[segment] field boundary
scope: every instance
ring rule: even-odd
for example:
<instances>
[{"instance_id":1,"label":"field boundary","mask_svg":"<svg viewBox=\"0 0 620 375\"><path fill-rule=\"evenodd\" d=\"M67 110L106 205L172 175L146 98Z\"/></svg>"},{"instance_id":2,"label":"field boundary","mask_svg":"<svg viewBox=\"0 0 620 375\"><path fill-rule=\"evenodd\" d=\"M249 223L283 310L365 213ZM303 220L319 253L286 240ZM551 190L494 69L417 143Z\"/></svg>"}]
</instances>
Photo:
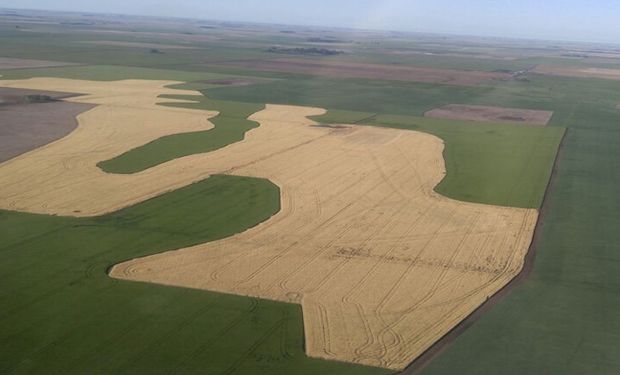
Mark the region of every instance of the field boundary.
<instances>
[{"instance_id":1,"label":"field boundary","mask_svg":"<svg viewBox=\"0 0 620 375\"><path fill-rule=\"evenodd\" d=\"M544 228L544 220L550 208L549 197L550 193L555 186L558 166L560 162L565 140L568 132L568 128L566 128L563 134L558 147L547 186L545 190L537 221L531 243L525 258L523 267L520 273L501 289L492 296L430 347L402 371L397 374L403 375L419 375L426 366L446 349L463 333L504 298L510 294L512 290L524 283L530 276L534 267L538 243L540 241L542 229Z\"/></svg>"}]
</instances>

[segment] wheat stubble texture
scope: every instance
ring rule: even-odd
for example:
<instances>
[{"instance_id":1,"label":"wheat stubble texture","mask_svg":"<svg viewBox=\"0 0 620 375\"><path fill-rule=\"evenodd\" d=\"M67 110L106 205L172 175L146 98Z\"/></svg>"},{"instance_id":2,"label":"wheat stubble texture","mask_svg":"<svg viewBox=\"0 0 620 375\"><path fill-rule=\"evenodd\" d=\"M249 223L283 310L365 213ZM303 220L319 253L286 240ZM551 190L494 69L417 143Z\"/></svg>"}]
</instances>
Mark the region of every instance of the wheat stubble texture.
<instances>
[{"instance_id":1,"label":"wheat stubble texture","mask_svg":"<svg viewBox=\"0 0 620 375\"><path fill-rule=\"evenodd\" d=\"M456 201L437 194L433 189L444 178L443 143L439 138L420 132L361 126L321 127L306 117L324 113L323 109L272 105L250 117L261 126L248 132L244 140L207 154L183 157L133 175L108 175L98 170L95 163L153 137L151 132L130 143L126 134L93 139L83 132L87 125L104 128L104 121L115 113L105 107L123 103L102 94L102 105L81 115L79 129L63 140L0 165L0 178L9 180L0 187L0 207L35 212L71 215L93 215L109 212L205 178L214 173L267 178L281 188L281 211L266 222L226 239L125 262L114 266L109 274L115 278L238 294L302 304L307 352L310 356L396 369L403 368L520 272L538 215L536 210L492 206ZM154 98L139 100L135 96L135 104L127 104L124 118L134 118L131 131L118 127L113 133L139 133L146 124L144 116L161 117ZM207 127L205 112L170 108L170 120L184 116L195 121L196 127ZM109 141L127 142L104 155L85 155L88 149L108 148ZM90 143L86 149L72 137ZM160 84L152 93L165 91ZM39 88L59 90L57 86Z\"/></svg>"}]
</instances>

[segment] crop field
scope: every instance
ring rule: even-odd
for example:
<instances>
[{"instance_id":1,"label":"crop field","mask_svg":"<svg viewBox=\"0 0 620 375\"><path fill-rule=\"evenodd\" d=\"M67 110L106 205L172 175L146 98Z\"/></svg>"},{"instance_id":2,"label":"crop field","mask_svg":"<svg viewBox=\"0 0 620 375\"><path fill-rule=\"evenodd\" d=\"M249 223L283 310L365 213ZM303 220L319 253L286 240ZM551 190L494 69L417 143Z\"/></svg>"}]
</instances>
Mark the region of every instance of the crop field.
<instances>
[{"instance_id":1,"label":"crop field","mask_svg":"<svg viewBox=\"0 0 620 375\"><path fill-rule=\"evenodd\" d=\"M572 67L552 66L540 65L534 70L536 73L571 77L594 78L616 80L620 80L620 69L592 68L584 67L580 68Z\"/></svg>"},{"instance_id":2,"label":"crop field","mask_svg":"<svg viewBox=\"0 0 620 375\"><path fill-rule=\"evenodd\" d=\"M402 369L459 321L520 271L537 217L536 210L492 207L452 201L435 194L432 189L443 178L442 141L420 133L370 127L317 127L304 118L318 111L301 107L270 106L251 117L261 124L245 140L222 150L223 158L216 152L197 164L205 164L245 176L267 176L281 187L282 212L257 228L221 241L120 264L111 270L112 277L219 291L301 303L304 311L307 352L312 356L398 369ZM454 290L451 281L459 280L460 289ZM428 288L420 288L420 283L429 283ZM266 142L278 134L277 141Z\"/></svg>"},{"instance_id":3,"label":"crop field","mask_svg":"<svg viewBox=\"0 0 620 375\"><path fill-rule=\"evenodd\" d=\"M617 247L620 210L617 199L620 83L615 76L620 60L611 48L578 44L490 40L466 37L413 36L340 30L128 17L114 24L109 16L24 11L24 16L0 12L0 287L0 373L231 374L529 374L617 374L620 368L618 360L620 288Z\"/></svg>"},{"instance_id":4,"label":"crop field","mask_svg":"<svg viewBox=\"0 0 620 375\"><path fill-rule=\"evenodd\" d=\"M538 216L535 210L499 208L454 202L433 193L433 188L445 177L440 139L414 132L370 127L321 127L305 117L320 115L325 110L299 107L270 106L248 118L261 124L243 140L217 151L179 158L135 174L113 175L102 173L96 166L98 160L148 141L148 137L160 138L164 131L180 132L188 129L164 127L175 119L191 130L209 127L197 115L197 110L156 106L157 96L171 91L163 87L175 82L127 80L115 82L85 81L47 78L1 82L6 87L74 91L77 86L89 94L67 100L100 105L78 117L80 127L64 139L4 163L0 169L6 183L2 188L1 208L66 216L89 216L106 214L219 173L268 178L280 186L282 204L281 213L255 230L214 245L217 251L200 247L191 250L197 259L182 250L152 262L115 266L111 276L301 303L305 313L306 349L311 356L397 369L401 369L519 272ZM419 297L409 297L404 305L402 296L413 293L407 286L417 284L420 276L424 281L435 280L427 291L416 288ZM376 285L376 297L369 300L360 291ZM344 332L361 332L369 326L370 336L348 337ZM453 290L447 280L461 279L459 292ZM401 275L390 282L384 279L387 274ZM422 317L430 313L434 317L423 323ZM356 305L360 320L353 322ZM175 267L177 255L185 261ZM213 113L199 111L206 119ZM443 307L433 314L434 305Z\"/></svg>"},{"instance_id":5,"label":"crop field","mask_svg":"<svg viewBox=\"0 0 620 375\"><path fill-rule=\"evenodd\" d=\"M2 314L0 323L2 358L0 373L124 373L128 374L203 373L206 363L214 372L247 373L249 368L284 374L296 373L383 374L388 372L310 359L304 354L301 312L297 306L254 299L135 283L119 283L108 277L106 271L109 265L131 258L226 237L260 222L278 211L279 199L277 187L264 180L216 175L204 181L110 215L87 219L26 214L0 210L0 230L2 241Z\"/></svg>"},{"instance_id":6,"label":"crop field","mask_svg":"<svg viewBox=\"0 0 620 375\"><path fill-rule=\"evenodd\" d=\"M424 116L428 117L450 119L480 122L489 122L520 123L530 125L546 125L552 118L553 112L549 111L540 111L524 109L486 106L456 105L452 104L426 112Z\"/></svg>"}]
</instances>

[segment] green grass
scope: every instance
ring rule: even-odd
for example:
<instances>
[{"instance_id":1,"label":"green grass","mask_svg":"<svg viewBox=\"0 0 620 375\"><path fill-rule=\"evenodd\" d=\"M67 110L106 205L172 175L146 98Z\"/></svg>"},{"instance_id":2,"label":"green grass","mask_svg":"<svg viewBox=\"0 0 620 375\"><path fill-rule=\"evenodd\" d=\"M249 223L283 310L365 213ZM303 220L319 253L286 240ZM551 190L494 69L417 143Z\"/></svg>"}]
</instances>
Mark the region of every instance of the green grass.
<instances>
[{"instance_id":1,"label":"green grass","mask_svg":"<svg viewBox=\"0 0 620 375\"><path fill-rule=\"evenodd\" d=\"M540 207L552 166L564 129L560 127L546 127L500 124L487 124L407 116L381 115L348 111L329 111L326 115L315 117L316 121L332 123L356 123L420 131L436 135L445 142L444 158L446 163L447 177L434 189L439 193L454 199L482 203L516 207L535 208Z\"/></svg>"},{"instance_id":2,"label":"green grass","mask_svg":"<svg viewBox=\"0 0 620 375\"><path fill-rule=\"evenodd\" d=\"M99 163L99 167L106 172L127 174L141 171L170 160L189 155L212 151L243 139L247 131L259 125L255 122L246 119L250 115L264 108L264 105L211 100L203 96L167 96L171 98L194 100L198 102L194 104L175 103L171 105L179 107L215 110L221 113L210 121L216 126L212 130L179 134L163 137L140 147L131 150L115 158Z\"/></svg>"},{"instance_id":3,"label":"green grass","mask_svg":"<svg viewBox=\"0 0 620 375\"><path fill-rule=\"evenodd\" d=\"M560 114L568 128L565 143L560 155L556 181L549 197L549 210L545 216L533 272L529 280L518 288L457 339L454 344L422 371L423 375L482 374L518 375L525 374L547 374L580 375L584 374L613 375L620 373L620 253L620 201L617 196L620 183L620 111L609 107L610 100L617 103L620 83L591 80L568 79L556 80L548 79L550 88L562 96L564 112Z\"/></svg>"},{"instance_id":4,"label":"green grass","mask_svg":"<svg viewBox=\"0 0 620 375\"><path fill-rule=\"evenodd\" d=\"M125 260L223 238L257 224L275 213L279 207L279 189L267 180L225 176L214 176L204 181L106 216L80 219L0 211L1 260L0 267L0 373L7 374L206 374L388 374L385 370L308 358L304 353L301 308L295 305L194 290L115 280L107 276L106 271L112 265Z\"/></svg>"}]
</instances>

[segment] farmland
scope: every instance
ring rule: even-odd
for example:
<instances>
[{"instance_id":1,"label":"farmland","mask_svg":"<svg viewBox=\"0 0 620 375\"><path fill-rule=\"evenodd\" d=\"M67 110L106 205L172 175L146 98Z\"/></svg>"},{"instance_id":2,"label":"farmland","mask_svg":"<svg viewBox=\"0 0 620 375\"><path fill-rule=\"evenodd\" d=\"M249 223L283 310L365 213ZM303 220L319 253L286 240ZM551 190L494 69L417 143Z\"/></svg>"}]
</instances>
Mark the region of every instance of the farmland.
<instances>
[{"instance_id":1,"label":"farmland","mask_svg":"<svg viewBox=\"0 0 620 375\"><path fill-rule=\"evenodd\" d=\"M523 43L419 37L303 29L285 33L277 26L227 25L214 22L136 19L110 29L105 16L82 26L78 14L31 13L30 17L48 22L20 24L17 16L0 16L0 36L3 44L0 86L17 99L33 93L78 93L59 102L26 104L45 114L46 106L75 105L66 117L77 117L78 130L49 122L57 133L45 140L27 140L0 165L0 248L2 256L0 339L1 373L163 373L304 374L387 374L402 369L431 347L437 353L403 373L442 374L514 373L615 374L620 367L616 355L620 323L613 312L618 303L617 241L618 209L616 201L620 83L608 75L620 66L620 61L605 48L587 58L565 57L587 48L566 43L561 49ZM457 338L432 345L520 273L542 205L533 247L537 254L528 277L490 304ZM318 45L346 52L329 57L295 56L295 69L282 69L283 56L268 52L273 45L291 49ZM430 118L425 113L456 104L470 108L504 108L487 118ZM463 81L420 80L415 73L459 72ZM0 117L4 115L16 103L1 104ZM529 115L537 117L537 126L523 125ZM0 118L0 132L15 122ZM552 184L547 188L561 142ZM497 77L502 78L468 81L471 77ZM521 69L526 79L511 79ZM3 136L0 145L16 143Z\"/></svg>"},{"instance_id":2,"label":"farmland","mask_svg":"<svg viewBox=\"0 0 620 375\"><path fill-rule=\"evenodd\" d=\"M223 254L202 247L191 249L196 259L182 251L167 253L161 261L114 266L111 276L300 303L304 309L307 352L313 356L401 370L490 295L502 287L520 271L538 213L534 210L499 208L450 201L431 191L444 177L442 140L410 131L373 127L319 127L306 117L324 114L322 109L272 105L248 118L262 124L243 139L221 150L178 158L136 174L112 175L99 172L96 161L148 141L149 137L161 138L165 133L209 128L194 110L159 106L152 104L176 82L131 80L111 82L38 78L2 82L6 87L35 88L72 91L78 86L88 94L67 100L100 105L80 115L78 129L60 141L2 164L0 171L5 177L0 206L6 209L66 216L91 216L109 213L216 174L267 177L278 183L282 197L281 213L255 230L215 245ZM401 295L413 292L406 287L417 284L416 275L426 275L428 267L435 286L403 306ZM359 322L352 324L353 311L340 313L348 302L377 314L375 322L362 315ZM434 304L445 306L430 316L444 316L446 324L437 324L436 318L420 325L421 318ZM373 326L372 337L346 338L345 331L363 331L363 326ZM354 296L370 285L377 285L377 298L370 300ZM223 274L224 283L206 284L205 274ZM459 279L463 290L445 289L446 280ZM306 279L320 268L328 273L312 282ZM204 264L203 253L212 265L188 270L187 266ZM386 273L402 276L389 282L381 281ZM384 336L394 334L402 344L391 344ZM320 289L335 290L340 286L340 293L322 295ZM177 255L190 262L173 266ZM165 125L176 121L185 127L176 129ZM302 244L307 253L303 259L296 244ZM240 273L247 261L256 267ZM390 317L395 309L405 311L394 319ZM380 341L373 348L363 340ZM207 119L215 114L201 110ZM343 257L342 262L334 262L334 257ZM497 251L500 243L507 251ZM298 271L287 274L291 266ZM409 194L401 186L410 186ZM337 272L345 278L332 277ZM225 256L234 249L232 258Z\"/></svg>"}]
</instances>

